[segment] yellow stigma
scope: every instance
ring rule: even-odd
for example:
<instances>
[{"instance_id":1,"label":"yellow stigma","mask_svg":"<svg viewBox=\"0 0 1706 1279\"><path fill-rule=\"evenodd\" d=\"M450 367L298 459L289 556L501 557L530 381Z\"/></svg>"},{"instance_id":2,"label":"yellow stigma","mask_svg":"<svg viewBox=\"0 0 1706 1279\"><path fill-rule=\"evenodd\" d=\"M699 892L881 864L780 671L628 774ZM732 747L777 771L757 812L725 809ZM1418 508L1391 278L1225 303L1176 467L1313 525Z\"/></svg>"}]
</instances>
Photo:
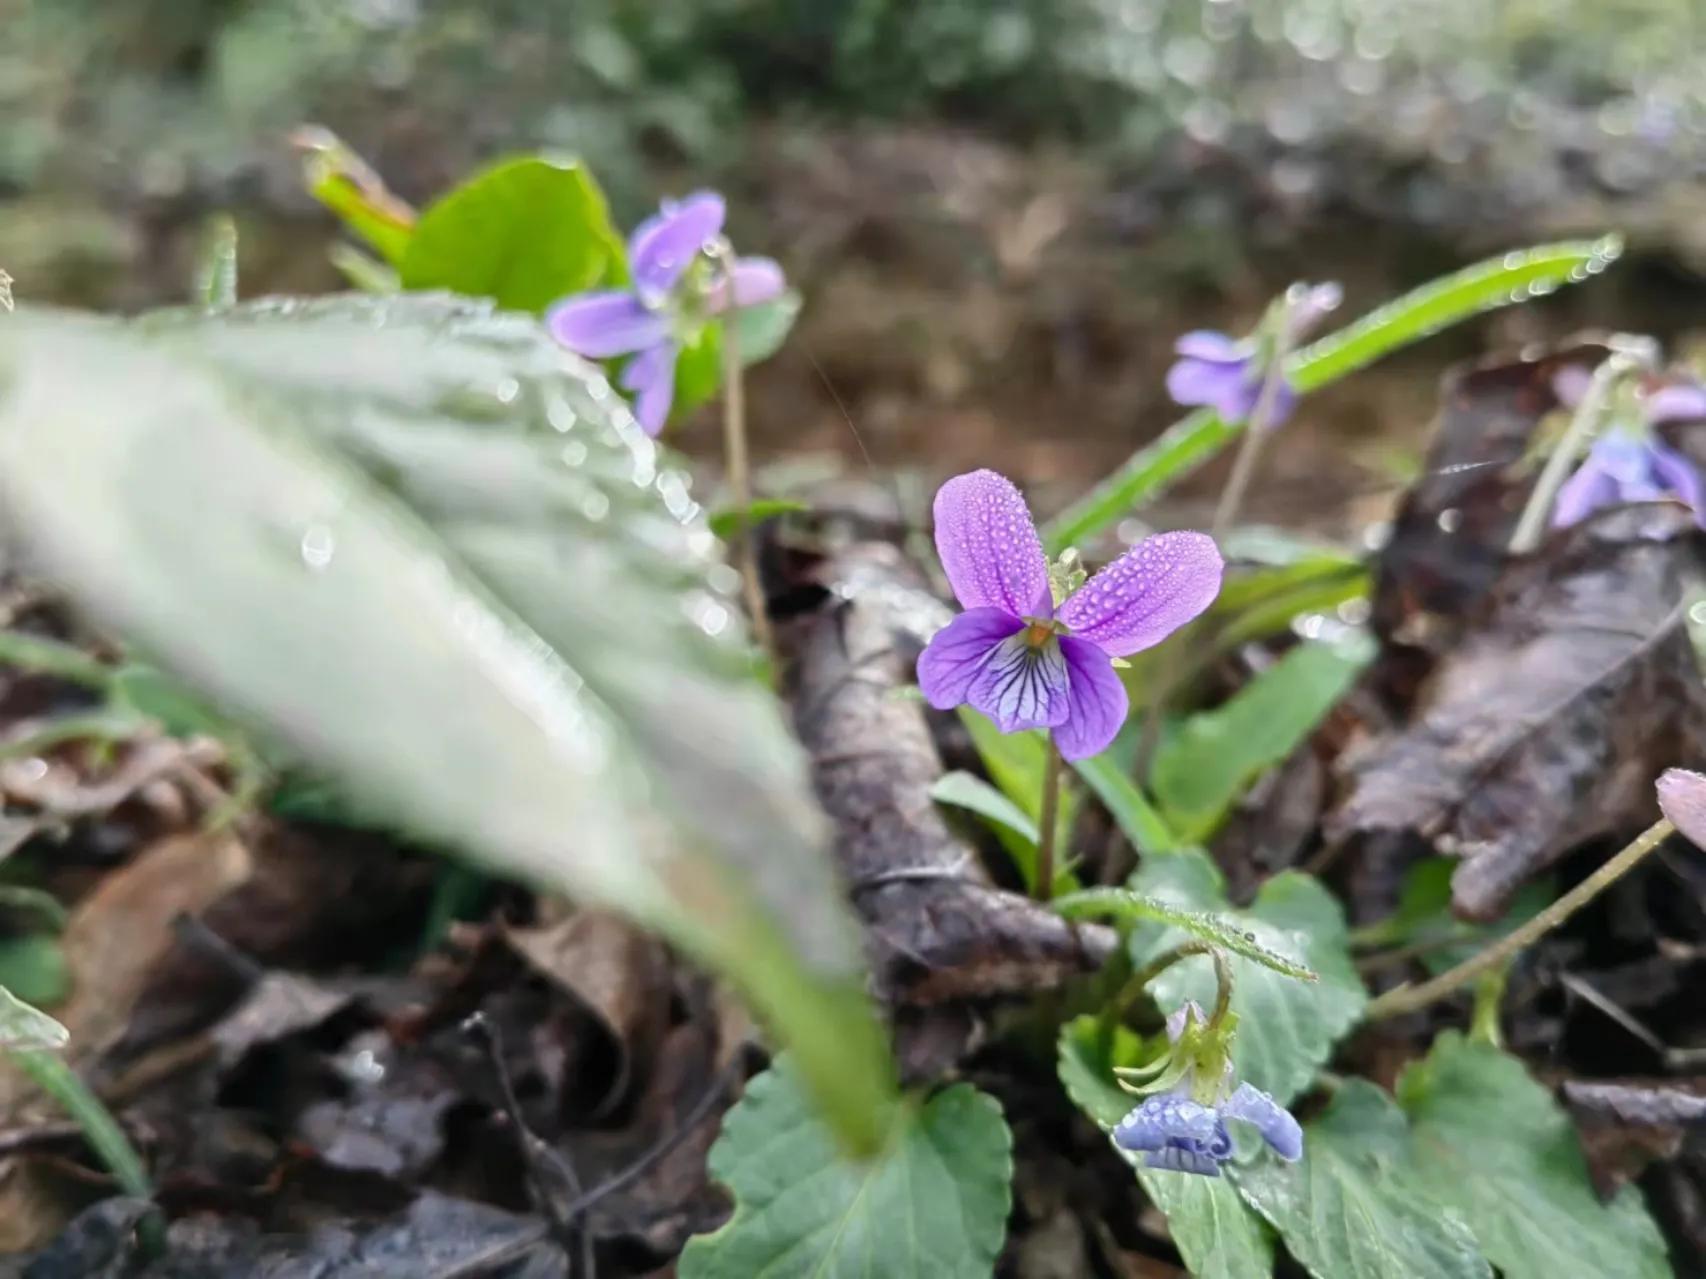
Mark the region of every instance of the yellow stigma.
<instances>
[{"instance_id":1,"label":"yellow stigma","mask_svg":"<svg viewBox=\"0 0 1706 1279\"><path fill-rule=\"evenodd\" d=\"M1042 648L1054 634L1054 628L1051 622L1033 621L1028 626L1025 633L1025 640L1028 646L1034 649Z\"/></svg>"}]
</instances>

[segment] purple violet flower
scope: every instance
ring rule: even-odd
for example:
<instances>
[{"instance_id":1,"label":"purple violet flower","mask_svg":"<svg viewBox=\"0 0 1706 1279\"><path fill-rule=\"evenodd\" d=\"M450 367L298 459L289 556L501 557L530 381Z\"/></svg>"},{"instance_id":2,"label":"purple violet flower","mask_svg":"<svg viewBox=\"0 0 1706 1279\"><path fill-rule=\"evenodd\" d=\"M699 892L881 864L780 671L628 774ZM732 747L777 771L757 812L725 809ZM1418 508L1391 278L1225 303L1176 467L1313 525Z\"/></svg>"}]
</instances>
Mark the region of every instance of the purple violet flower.
<instances>
[{"instance_id":1,"label":"purple violet flower","mask_svg":"<svg viewBox=\"0 0 1706 1279\"><path fill-rule=\"evenodd\" d=\"M1173 1088L1151 1095L1124 1117L1112 1134L1115 1145L1130 1151L1145 1152L1148 1167L1218 1177L1221 1164L1233 1155L1234 1146L1225 1121L1231 1119L1251 1124L1282 1159L1293 1163L1302 1156L1303 1133L1295 1118L1266 1093L1245 1082L1228 1091L1233 1072L1230 1060L1222 1059L1223 1068L1211 1072L1219 1077L1205 1090L1198 1083L1204 1063L1198 1059ZM1195 1001L1188 1001L1167 1018L1166 1029L1175 1053L1188 1049L1201 1031L1212 1031Z\"/></svg>"},{"instance_id":2,"label":"purple violet flower","mask_svg":"<svg viewBox=\"0 0 1706 1279\"><path fill-rule=\"evenodd\" d=\"M1219 1177L1221 1164L1232 1155L1234 1146L1225 1122L1229 1119L1250 1123L1280 1158L1293 1163L1302 1156L1303 1134L1295 1118L1266 1093L1245 1082L1212 1106L1195 1101L1184 1088L1149 1096L1126 1116L1112 1133L1115 1144L1126 1150L1145 1153L1148 1167Z\"/></svg>"},{"instance_id":3,"label":"purple violet flower","mask_svg":"<svg viewBox=\"0 0 1706 1279\"><path fill-rule=\"evenodd\" d=\"M1112 660L1153 646L1201 613L1219 592L1223 563L1212 539L1196 532L1166 532L1149 538L1103 569L1056 607L1041 541L1021 494L1008 479L988 469L947 480L934 499L936 545L950 584L965 610L934 635L918 661L919 686L932 706L944 710L966 703L992 718L1002 732L1050 728L1063 757L1074 760L1099 754L1112 740L1126 717L1129 699Z\"/></svg>"},{"instance_id":4,"label":"purple violet flower","mask_svg":"<svg viewBox=\"0 0 1706 1279\"><path fill-rule=\"evenodd\" d=\"M1176 341L1175 352L1180 357L1169 369L1165 382L1170 396L1179 405L1212 407L1226 423L1246 422L1260 401L1276 345L1276 329L1283 329L1287 349L1340 303L1342 292L1336 283L1313 286L1295 286L1277 304L1272 318L1264 321L1263 330L1241 340L1216 331L1197 330L1184 334ZM1297 395L1282 373L1263 429L1273 429L1284 423L1296 407Z\"/></svg>"},{"instance_id":5,"label":"purple violet flower","mask_svg":"<svg viewBox=\"0 0 1706 1279\"><path fill-rule=\"evenodd\" d=\"M1552 515L1553 528L1576 524L1597 510L1612 505L1674 499L1689 507L1702 527L1706 527L1706 486L1693 462L1662 440L1654 428L1666 422L1706 419L1706 387L1691 381L1675 381L1647 387L1640 395L1634 421L1618 421L1600 435L1570 478L1559 488ZM1580 366L1568 366L1554 377L1553 388L1563 406L1574 409L1581 403L1593 375Z\"/></svg>"},{"instance_id":6,"label":"purple violet flower","mask_svg":"<svg viewBox=\"0 0 1706 1279\"><path fill-rule=\"evenodd\" d=\"M681 347L709 317L730 309L766 302L782 294L785 279L778 264L769 258L740 258L734 264L731 281L712 281L704 270L695 269L703 251L720 237L725 217L725 201L715 192L704 191L661 204L660 211L636 227L627 243L633 289L589 292L559 301L547 312L546 323L555 338L575 353L595 360L632 354L618 381L635 396L635 415L648 434L656 436L667 421L673 398L675 367Z\"/></svg>"}]
</instances>

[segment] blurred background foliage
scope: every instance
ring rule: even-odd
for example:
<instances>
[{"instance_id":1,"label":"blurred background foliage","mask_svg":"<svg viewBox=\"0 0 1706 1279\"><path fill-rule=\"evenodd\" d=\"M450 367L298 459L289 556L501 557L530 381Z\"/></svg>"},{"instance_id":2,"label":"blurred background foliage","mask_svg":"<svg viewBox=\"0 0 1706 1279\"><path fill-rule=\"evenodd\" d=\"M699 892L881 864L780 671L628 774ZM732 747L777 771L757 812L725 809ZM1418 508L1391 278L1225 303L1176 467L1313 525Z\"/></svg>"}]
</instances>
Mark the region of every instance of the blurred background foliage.
<instances>
[{"instance_id":1,"label":"blurred background foliage","mask_svg":"<svg viewBox=\"0 0 1706 1279\"><path fill-rule=\"evenodd\" d=\"M662 192L715 183L731 193L736 238L780 256L809 299L796 348L758 379L759 422L784 420L791 444L855 456L853 422L879 465L922 456L949 468L1003 445L1009 463L1040 481L1094 475L1171 417L1156 388L1170 335L1192 325L1241 326L1286 279L1340 277L1354 309L1492 250L1559 236L1624 229L1635 249L1616 282L1496 321L1495 338L1525 340L1588 320L1679 336L1706 268L1706 5L1690 0L758 0L0 0L0 258L26 297L128 309L183 298L204 216L228 208L240 223L243 294L340 288L324 257L334 226L304 194L289 135L303 121L329 125L369 159L403 197L420 203L506 150L552 147L587 158L626 225ZM1363 434L1415 397L1401 365L1317 416ZM1489 336L1482 330L1425 354L1426 378ZM1353 488L1396 463L1386 456L1334 481Z\"/></svg>"}]
</instances>

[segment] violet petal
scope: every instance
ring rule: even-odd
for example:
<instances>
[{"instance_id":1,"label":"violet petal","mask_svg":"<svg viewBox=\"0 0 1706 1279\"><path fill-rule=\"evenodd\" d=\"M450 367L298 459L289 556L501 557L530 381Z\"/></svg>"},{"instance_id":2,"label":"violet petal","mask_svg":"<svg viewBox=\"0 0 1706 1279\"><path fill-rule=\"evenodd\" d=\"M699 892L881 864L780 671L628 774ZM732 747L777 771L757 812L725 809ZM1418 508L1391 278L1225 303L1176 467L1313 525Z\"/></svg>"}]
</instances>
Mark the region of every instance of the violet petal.
<instances>
[{"instance_id":1,"label":"violet petal","mask_svg":"<svg viewBox=\"0 0 1706 1279\"><path fill-rule=\"evenodd\" d=\"M1619 484L1606 467L1604 458L1595 450L1590 452L1573 473L1560 487L1554 503L1551 521L1553 528L1573 526L1595 511L1619 500Z\"/></svg>"},{"instance_id":2,"label":"violet petal","mask_svg":"<svg viewBox=\"0 0 1706 1279\"><path fill-rule=\"evenodd\" d=\"M1662 487L1673 494L1693 511L1697 522L1706 528L1706 493L1699 470L1689 458L1654 438L1649 445L1650 464Z\"/></svg>"},{"instance_id":3,"label":"violet petal","mask_svg":"<svg viewBox=\"0 0 1706 1279\"><path fill-rule=\"evenodd\" d=\"M1160 1151L1173 1142L1184 1142L1207 1151L1217 1136L1218 1118L1215 1110L1176 1093L1168 1092L1149 1097L1127 1114L1113 1132L1114 1143L1124 1149L1134 1151Z\"/></svg>"},{"instance_id":4,"label":"violet petal","mask_svg":"<svg viewBox=\"0 0 1706 1279\"><path fill-rule=\"evenodd\" d=\"M1699 848L1706 849L1706 776L1698 772L1677 768L1665 770L1656 785L1659 807L1681 834Z\"/></svg>"},{"instance_id":5,"label":"violet petal","mask_svg":"<svg viewBox=\"0 0 1706 1279\"><path fill-rule=\"evenodd\" d=\"M1033 614L1040 600L1047 600L1049 593L1047 569L1041 542L1022 496L1010 480L988 469L953 477L940 488L934 502L935 540L944 569L958 601L967 609L996 607L1018 618Z\"/></svg>"},{"instance_id":6,"label":"violet petal","mask_svg":"<svg viewBox=\"0 0 1706 1279\"><path fill-rule=\"evenodd\" d=\"M1187 359L1217 364L1247 366L1255 348L1247 341L1242 341L1216 331L1197 330L1185 333L1175 341L1174 352Z\"/></svg>"},{"instance_id":7,"label":"violet petal","mask_svg":"<svg viewBox=\"0 0 1706 1279\"><path fill-rule=\"evenodd\" d=\"M1224 564L1212 538L1197 532L1170 532L1150 537L1101 570L1063 604L1058 615L1076 637L1091 641L1111 656L1125 656L1155 645L1204 611L1219 592Z\"/></svg>"},{"instance_id":8,"label":"violet petal","mask_svg":"<svg viewBox=\"0 0 1706 1279\"><path fill-rule=\"evenodd\" d=\"M724 201L720 195L708 190L691 194L678 202L665 202L658 212L635 229L629 241L630 270L637 287L643 291L667 292L672 289L700 251L721 232L725 216Z\"/></svg>"},{"instance_id":9,"label":"violet petal","mask_svg":"<svg viewBox=\"0 0 1706 1279\"><path fill-rule=\"evenodd\" d=\"M1000 609L974 608L960 614L935 633L920 656L917 668L919 686L927 701L936 709L947 710L964 703L972 683L1001 643L1024 628L1024 621Z\"/></svg>"},{"instance_id":10,"label":"violet petal","mask_svg":"<svg viewBox=\"0 0 1706 1279\"><path fill-rule=\"evenodd\" d=\"M1647 395L1642 404L1645 419L1650 424L1655 424L1706 419L1706 388L1695 382L1666 384Z\"/></svg>"},{"instance_id":11,"label":"violet petal","mask_svg":"<svg viewBox=\"0 0 1706 1279\"><path fill-rule=\"evenodd\" d=\"M967 687L966 702L992 719L1004 734L1034 728L1055 728L1064 722L1071 711L1069 681L1065 659L1057 640L1051 637L1039 645L1031 644L1029 635L1021 630L998 644Z\"/></svg>"},{"instance_id":12,"label":"violet petal","mask_svg":"<svg viewBox=\"0 0 1706 1279\"><path fill-rule=\"evenodd\" d=\"M558 342L578 354L591 358L605 358L627 354L653 346L666 338L668 330L666 320L645 308L633 294L623 291L600 291L573 296L552 306L546 316L546 325Z\"/></svg>"},{"instance_id":13,"label":"violet petal","mask_svg":"<svg viewBox=\"0 0 1706 1279\"><path fill-rule=\"evenodd\" d=\"M1109 746L1125 721L1129 708L1129 699L1125 686L1107 653L1089 641L1064 635L1058 641L1067 665L1069 714L1055 729L1055 741L1063 757L1069 761L1098 755Z\"/></svg>"},{"instance_id":14,"label":"violet petal","mask_svg":"<svg viewBox=\"0 0 1706 1279\"><path fill-rule=\"evenodd\" d=\"M1301 1157L1303 1146L1302 1130L1294 1117L1267 1094L1247 1083L1241 1083L1228 1099L1220 1105L1219 1112L1224 1117L1244 1121L1255 1126L1269 1146L1284 1160L1294 1162Z\"/></svg>"},{"instance_id":15,"label":"violet petal","mask_svg":"<svg viewBox=\"0 0 1706 1279\"><path fill-rule=\"evenodd\" d=\"M673 342L663 341L641 352L623 370L620 381L623 388L635 393L634 414L648 435L656 437L666 424L673 400L675 367L679 350Z\"/></svg>"},{"instance_id":16,"label":"violet petal","mask_svg":"<svg viewBox=\"0 0 1706 1279\"><path fill-rule=\"evenodd\" d=\"M744 257L737 260L733 269L733 305L737 307L751 306L772 300L781 295L785 287L785 278L780 265L770 258ZM728 309L730 291L726 285L717 289L710 299L709 309L714 313Z\"/></svg>"}]
</instances>

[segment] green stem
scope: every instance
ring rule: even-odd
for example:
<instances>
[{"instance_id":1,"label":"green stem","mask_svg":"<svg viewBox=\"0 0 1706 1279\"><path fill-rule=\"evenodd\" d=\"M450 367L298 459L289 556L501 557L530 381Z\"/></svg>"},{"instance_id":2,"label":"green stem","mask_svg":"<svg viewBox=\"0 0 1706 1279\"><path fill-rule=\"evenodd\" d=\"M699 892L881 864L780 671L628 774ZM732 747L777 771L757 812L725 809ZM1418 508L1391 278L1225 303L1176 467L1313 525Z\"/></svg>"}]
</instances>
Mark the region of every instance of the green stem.
<instances>
[{"instance_id":1,"label":"green stem","mask_svg":"<svg viewBox=\"0 0 1706 1279\"><path fill-rule=\"evenodd\" d=\"M740 355L738 327L735 322L734 275L735 256L731 245L721 239L710 252L723 274L722 287L729 291L721 336L723 368L723 411L725 462L735 513L735 529L731 545L742 580L744 597L755 640L770 665L773 678L776 670L776 654L756 558L749 534L749 518L752 499L744 389L744 366Z\"/></svg>"},{"instance_id":2,"label":"green stem","mask_svg":"<svg viewBox=\"0 0 1706 1279\"><path fill-rule=\"evenodd\" d=\"M141 1159L113 1115L63 1059L52 1052L35 1049L13 1050L12 1058L30 1079L56 1102L82 1130L86 1142L128 1195L142 1199L152 1199L153 1190ZM158 1218L152 1214L139 1227L145 1247L153 1254L161 1250L164 1242Z\"/></svg>"},{"instance_id":3,"label":"green stem","mask_svg":"<svg viewBox=\"0 0 1706 1279\"><path fill-rule=\"evenodd\" d=\"M1503 1046L1499 1017L1501 1004L1507 987L1511 964L1508 960L1486 971L1477 979L1471 1019L1470 1037L1499 1049Z\"/></svg>"},{"instance_id":4,"label":"green stem","mask_svg":"<svg viewBox=\"0 0 1706 1279\"><path fill-rule=\"evenodd\" d=\"M1056 838L1058 821L1059 801L1063 761L1052 733L1047 736L1040 808L1036 870L1032 894L1037 900L1046 902L1052 898L1055 874Z\"/></svg>"},{"instance_id":5,"label":"green stem","mask_svg":"<svg viewBox=\"0 0 1706 1279\"><path fill-rule=\"evenodd\" d=\"M1233 979L1229 963L1224 952L1204 941L1191 940L1159 953L1134 972L1104 1011L1105 1020L1114 1025L1123 1021L1138 998L1143 995L1149 983L1174 964L1197 955L1209 955L1214 965L1217 982L1217 998L1208 1023L1212 1026L1218 1025L1228 1013L1233 987Z\"/></svg>"},{"instance_id":6,"label":"green stem","mask_svg":"<svg viewBox=\"0 0 1706 1279\"><path fill-rule=\"evenodd\" d=\"M1668 819L1660 819L1582 882L1518 928L1450 970L1416 987L1400 986L1369 1003L1364 1018L1371 1021L1417 1011L1450 994L1519 953L1553 928L1563 923L1606 888L1618 880L1665 840L1675 829Z\"/></svg>"},{"instance_id":7,"label":"green stem","mask_svg":"<svg viewBox=\"0 0 1706 1279\"><path fill-rule=\"evenodd\" d=\"M1527 554L1537 547L1543 535L1557 495L1602 416L1607 399L1615 382L1636 366L1637 362L1628 352L1615 352L1600 364L1562 439L1548 458L1521 514L1508 546L1511 555Z\"/></svg>"}]
</instances>

